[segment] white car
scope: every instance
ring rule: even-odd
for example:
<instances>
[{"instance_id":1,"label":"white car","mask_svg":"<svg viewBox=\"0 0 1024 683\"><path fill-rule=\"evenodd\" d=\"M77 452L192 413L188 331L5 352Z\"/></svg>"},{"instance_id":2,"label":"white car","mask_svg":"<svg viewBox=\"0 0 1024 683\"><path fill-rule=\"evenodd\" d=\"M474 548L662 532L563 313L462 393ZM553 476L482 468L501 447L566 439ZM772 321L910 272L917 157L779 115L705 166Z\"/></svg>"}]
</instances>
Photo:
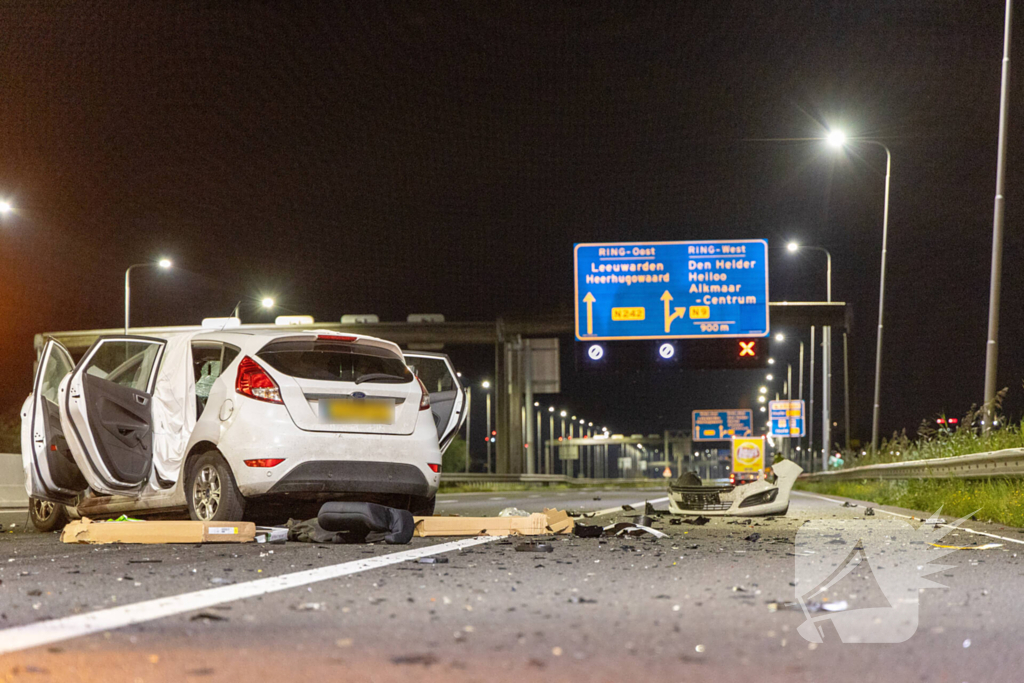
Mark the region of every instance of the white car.
<instances>
[{"instance_id":1,"label":"white car","mask_svg":"<svg viewBox=\"0 0 1024 683\"><path fill-rule=\"evenodd\" d=\"M417 514L432 514L443 453L465 419L465 393L447 355L402 351L392 342L366 336L325 331L228 329L170 334L160 337L119 336L99 338L76 365L63 345L48 339L39 360L33 391L22 410L22 448L27 492L33 500L34 519L63 505L88 516L178 512L200 520L239 520L248 511L280 508L289 513L331 500L366 500L408 509Z\"/></svg>"}]
</instances>

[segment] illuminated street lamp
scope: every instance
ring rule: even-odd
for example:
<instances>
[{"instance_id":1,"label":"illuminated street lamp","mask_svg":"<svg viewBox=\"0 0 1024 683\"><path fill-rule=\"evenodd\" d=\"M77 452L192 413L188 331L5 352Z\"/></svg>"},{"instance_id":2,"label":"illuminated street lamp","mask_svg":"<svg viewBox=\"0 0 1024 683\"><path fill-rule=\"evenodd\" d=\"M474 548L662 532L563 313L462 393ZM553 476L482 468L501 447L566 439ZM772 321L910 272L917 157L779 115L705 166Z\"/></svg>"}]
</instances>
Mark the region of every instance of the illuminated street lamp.
<instances>
[{"instance_id":1,"label":"illuminated street lamp","mask_svg":"<svg viewBox=\"0 0 1024 683\"><path fill-rule=\"evenodd\" d=\"M774 358L769 358L768 360L768 364L772 366L775 362Z\"/></svg>"},{"instance_id":2,"label":"illuminated street lamp","mask_svg":"<svg viewBox=\"0 0 1024 683\"><path fill-rule=\"evenodd\" d=\"M132 269L142 267L151 267L155 266L165 270L171 268L173 264L171 260L167 258L162 258L155 262L140 263L131 265L126 269L125 276L125 292L124 331L126 336L128 334L130 325L130 274Z\"/></svg>"},{"instance_id":3,"label":"illuminated street lamp","mask_svg":"<svg viewBox=\"0 0 1024 683\"><path fill-rule=\"evenodd\" d=\"M886 151L886 167L884 201L880 280L876 349L874 395L872 422L872 452L877 452L879 437L880 391L881 380L885 279L885 268L886 264L891 165L891 153L886 145L878 141L858 139L854 142L877 145ZM837 130L832 130L828 134L826 139L831 146L842 149L847 143L846 135ZM823 451L827 451L830 447L826 442Z\"/></svg>"},{"instance_id":4,"label":"illuminated street lamp","mask_svg":"<svg viewBox=\"0 0 1024 683\"><path fill-rule=\"evenodd\" d=\"M261 302L262 307L266 309L271 309L274 307L275 303L274 299L269 297L264 297Z\"/></svg>"},{"instance_id":5,"label":"illuminated street lamp","mask_svg":"<svg viewBox=\"0 0 1024 683\"><path fill-rule=\"evenodd\" d=\"M766 394L767 392L767 388L766 386L762 386L759 388L759 392L762 394Z\"/></svg>"},{"instance_id":6,"label":"illuminated street lamp","mask_svg":"<svg viewBox=\"0 0 1024 683\"><path fill-rule=\"evenodd\" d=\"M7 215L13 212L14 208L10 202L6 200L0 200L0 215Z\"/></svg>"},{"instance_id":7,"label":"illuminated street lamp","mask_svg":"<svg viewBox=\"0 0 1024 683\"><path fill-rule=\"evenodd\" d=\"M768 374L766 377L767 382L768 381L772 381L773 380L773 376L772 374Z\"/></svg>"},{"instance_id":8,"label":"illuminated street lamp","mask_svg":"<svg viewBox=\"0 0 1024 683\"><path fill-rule=\"evenodd\" d=\"M766 398L765 395L759 395L758 397L758 401L759 403L763 403L766 402Z\"/></svg>"},{"instance_id":9,"label":"illuminated street lamp","mask_svg":"<svg viewBox=\"0 0 1024 683\"><path fill-rule=\"evenodd\" d=\"M784 341L785 337L782 333L777 333L775 336L775 340L779 342L780 342Z\"/></svg>"}]
</instances>

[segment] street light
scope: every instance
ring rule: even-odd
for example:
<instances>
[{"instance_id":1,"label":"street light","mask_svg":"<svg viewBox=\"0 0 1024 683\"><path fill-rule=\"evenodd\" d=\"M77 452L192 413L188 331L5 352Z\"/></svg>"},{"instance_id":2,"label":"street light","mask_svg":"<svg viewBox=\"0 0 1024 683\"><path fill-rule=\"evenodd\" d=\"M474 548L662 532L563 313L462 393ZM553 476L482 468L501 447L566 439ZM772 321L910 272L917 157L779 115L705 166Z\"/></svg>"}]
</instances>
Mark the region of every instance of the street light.
<instances>
[{"instance_id":1,"label":"street light","mask_svg":"<svg viewBox=\"0 0 1024 683\"><path fill-rule=\"evenodd\" d=\"M832 130L827 134L826 140L830 145L836 148L842 148L845 144L847 140L847 136L841 130Z\"/></svg>"},{"instance_id":2,"label":"street light","mask_svg":"<svg viewBox=\"0 0 1024 683\"><path fill-rule=\"evenodd\" d=\"M481 381L481 387L485 390L486 430L486 434L487 444L486 448L487 466L487 474L491 473L492 469L492 444L495 440L492 438L491 415L491 393L488 391L492 384L487 380Z\"/></svg>"},{"instance_id":3,"label":"street light","mask_svg":"<svg viewBox=\"0 0 1024 683\"><path fill-rule=\"evenodd\" d=\"M130 326L130 274L132 269L140 267L151 267L155 266L165 270L171 268L173 264L171 260L167 258L160 258L157 262L153 262L134 264L128 267L125 272L125 304L124 331L127 336Z\"/></svg>"},{"instance_id":4,"label":"street light","mask_svg":"<svg viewBox=\"0 0 1024 683\"><path fill-rule=\"evenodd\" d=\"M775 336L775 340L779 342L780 342L784 341L785 337L782 333L777 333Z\"/></svg>"},{"instance_id":5,"label":"street light","mask_svg":"<svg viewBox=\"0 0 1024 683\"><path fill-rule=\"evenodd\" d=\"M269 297L262 298L261 305L266 309L270 309L274 307L275 303L274 299Z\"/></svg>"},{"instance_id":6,"label":"street light","mask_svg":"<svg viewBox=\"0 0 1024 683\"><path fill-rule=\"evenodd\" d=\"M831 326L822 326L822 375L823 379L822 402L823 448L823 471L827 469L827 462L825 453L830 447L831 436L830 432L831 388ZM787 247L791 252L795 252L801 248L823 252L826 256L826 298L827 302L832 302L832 259L830 251L824 247L816 246L802 247L795 242L790 242ZM847 387L844 407L848 416L848 377L843 376ZM849 421L845 420L846 438L849 439ZM845 362L845 344L844 346L844 366ZM813 385L811 390L813 395ZM811 379L813 384L813 375Z\"/></svg>"},{"instance_id":7,"label":"street light","mask_svg":"<svg viewBox=\"0 0 1024 683\"><path fill-rule=\"evenodd\" d=\"M767 392L767 388L766 386L762 386L759 388L759 392L762 394L766 394Z\"/></svg>"},{"instance_id":8,"label":"street light","mask_svg":"<svg viewBox=\"0 0 1024 683\"><path fill-rule=\"evenodd\" d=\"M767 382L768 381L772 381L773 380L773 376L772 374L768 374L766 377Z\"/></svg>"},{"instance_id":9,"label":"street light","mask_svg":"<svg viewBox=\"0 0 1024 683\"><path fill-rule=\"evenodd\" d=\"M859 140L855 142L877 145L886 151L886 168L884 200L879 300L877 337L876 342L876 359L872 424L872 452L877 452L879 439L880 386L881 380L883 328L884 312L885 271L886 260L891 168L891 152L885 144L872 140ZM827 139L832 146L839 148L844 147L847 141L846 136L840 131L834 130L829 132ZM823 445L828 448L828 444Z\"/></svg>"},{"instance_id":10,"label":"street light","mask_svg":"<svg viewBox=\"0 0 1024 683\"><path fill-rule=\"evenodd\" d=\"M774 358L769 358L768 360L768 364L772 366L775 362Z\"/></svg>"},{"instance_id":11,"label":"street light","mask_svg":"<svg viewBox=\"0 0 1024 683\"><path fill-rule=\"evenodd\" d=\"M6 200L0 200L0 214L5 216L13 212L14 208L10 202Z\"/></svg>"},{"instance_id":12,"label":"street light","mask_svg":"<svg viewBox=\"0 0 1024 683\"><path fill-rule=\"evenodd\" d=\"M560 412L560 416L564 418L567 416L567 411L564 410Z\"/></svg>"}]
</instances>

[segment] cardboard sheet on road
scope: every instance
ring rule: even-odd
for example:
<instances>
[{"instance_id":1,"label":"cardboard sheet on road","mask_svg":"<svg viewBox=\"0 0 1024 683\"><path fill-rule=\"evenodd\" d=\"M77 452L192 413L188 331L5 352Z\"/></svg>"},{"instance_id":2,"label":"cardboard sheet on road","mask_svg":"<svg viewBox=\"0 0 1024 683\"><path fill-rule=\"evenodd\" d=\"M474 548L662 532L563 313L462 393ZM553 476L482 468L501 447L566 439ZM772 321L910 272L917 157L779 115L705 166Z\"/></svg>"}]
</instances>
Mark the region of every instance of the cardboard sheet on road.
<instances>
[{"instance_id":1,"label":"cardboard sheet on road","mask_svg":"<svg viewBox=\"0 0 1024 683\"><path fill-rule=\"evenodd\" d=\"M558 534L571 533L575 523L564 510L545 509L542 513L534 513L525 517L447 517L443 516L415 517L415 536L423 537L444 536L486 536Z\"/></svg>"},{"instance_id":2,"label":"cardboard sheet on road","mask_svg":"<svg viewBox=\"0 0 1024 683\"><path fill-rule=\"evenodd\" d=\"M94 521L88 518L71 521L65 526L60 539L65 543L105 544L114 543L144 544L252 542L255 536L255 524L251 522L156 521Z\"/></svg>"}]
</instances>

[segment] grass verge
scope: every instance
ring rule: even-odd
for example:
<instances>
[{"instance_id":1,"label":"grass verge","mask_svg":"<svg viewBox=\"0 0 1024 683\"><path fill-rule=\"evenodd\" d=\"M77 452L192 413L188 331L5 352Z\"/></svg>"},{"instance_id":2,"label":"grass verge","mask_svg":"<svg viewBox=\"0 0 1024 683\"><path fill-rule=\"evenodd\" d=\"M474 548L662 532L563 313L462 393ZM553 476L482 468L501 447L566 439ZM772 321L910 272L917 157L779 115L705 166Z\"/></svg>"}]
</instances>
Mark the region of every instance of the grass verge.
<instances>
[{"instance_id":1,"label":"grass verge","mask_svg":"<svg viewBox=\"0 0 1024 683\"><path fill-rule=\"evenodd\" d=\"M933 479L929 480L904 480L896 481L868 480L822 483L798 482L797 489L824 495L833 495L928 512L933 512L942 507L942 516L949 520L976 513L977 519L1024 529L1024 479L985 479L981 480Z\"/></svg>"}]
</instances>

